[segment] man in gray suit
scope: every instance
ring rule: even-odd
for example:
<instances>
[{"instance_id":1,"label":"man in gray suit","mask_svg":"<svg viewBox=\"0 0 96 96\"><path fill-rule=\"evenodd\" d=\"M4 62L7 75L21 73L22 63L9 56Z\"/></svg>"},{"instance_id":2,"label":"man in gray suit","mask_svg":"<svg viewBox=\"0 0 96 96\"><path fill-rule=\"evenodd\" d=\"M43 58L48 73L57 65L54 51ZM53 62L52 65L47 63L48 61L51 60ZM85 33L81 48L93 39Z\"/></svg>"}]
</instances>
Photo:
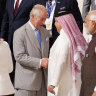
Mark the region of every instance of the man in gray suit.
<instances>
[{"instance_id":1,"label":"man in gray suit","mask_svg":"<svg viewBox=\"0 0 96 96\"><path fill-rule=\"evenodd\" d=\"M95 10L96 10L96 0L84 0L83 3L82 16L84 22L85 20L85 18L89 11L92 10L90 11Z\"/></svg>"},{"instance_id":2,"label":"man in gray suit","mask_svg":"<svg viewBox=\"0 0 96 96\"><path fill-rule=\"evenodd\" d=\"M15 96L46 96L47 88L47 69L46 69L48 65L48 59L49 43L49 39L50 35L46 29L42 27L45 22L47 16L47 12L45 7L39 4L34 6L30 13L30 20L24 25L15 31L13 39L13 46L14 56L16 60L16 64L15 79L15 87L16 91ZM39 32L39 40L38 37L38 30Z\"/></svg>"}]
</instances>

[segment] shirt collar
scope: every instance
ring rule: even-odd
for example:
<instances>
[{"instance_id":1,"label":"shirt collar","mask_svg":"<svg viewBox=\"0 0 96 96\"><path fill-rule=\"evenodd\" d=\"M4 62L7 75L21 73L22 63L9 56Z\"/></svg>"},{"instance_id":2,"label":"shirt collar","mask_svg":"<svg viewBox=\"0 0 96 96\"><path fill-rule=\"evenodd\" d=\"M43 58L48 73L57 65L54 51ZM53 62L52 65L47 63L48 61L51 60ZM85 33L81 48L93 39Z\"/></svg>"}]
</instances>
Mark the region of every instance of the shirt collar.
<instances>
[{"instance_id":1,"label":"shirt collar","mask_svg":"<svg viewBox=\"0 0 96 96\"><path fill-rule=\"evenodd\" d=\"M30 19L28 22L33 30L35 31L36 28L34 26L30 21Z\"/></svg>"}]
</instances>

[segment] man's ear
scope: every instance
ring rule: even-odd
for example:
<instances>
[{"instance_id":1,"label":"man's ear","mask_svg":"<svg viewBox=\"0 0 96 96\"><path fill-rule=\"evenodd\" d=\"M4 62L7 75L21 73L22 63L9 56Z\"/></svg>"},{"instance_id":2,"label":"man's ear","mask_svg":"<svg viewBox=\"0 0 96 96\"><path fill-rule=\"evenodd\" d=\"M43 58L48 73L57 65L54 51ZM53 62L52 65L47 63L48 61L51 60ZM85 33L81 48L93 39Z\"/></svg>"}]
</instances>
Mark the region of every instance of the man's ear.
<instances>
[{"instance_id":1,"label":"man's ear","mask_svg":"<svg viewBox=\"0 0 96 96\"><path fill-rule=\"evenodd\" d=\"M34 18L34 15L32 13L31 18Z\"/></svg>"},{"instance_id":2,"label":"man's ear","mask_svg":"<svg viewBox=\"0 0 96 96\"><path fill-rule=\"evenodd\" d=\"M32 14L30 20L31 21L33 21L35 16Z\"/></svg>"},{"instance_id":3,"label":"man's ear","mask_svg":"<svg viewBox=\"0 0 96 96\"><path fill-rule=\"evenodd\" d=\"M92 28L96 28L96 22L94 21L92 21Z\"/></svg>"}]
</instances>

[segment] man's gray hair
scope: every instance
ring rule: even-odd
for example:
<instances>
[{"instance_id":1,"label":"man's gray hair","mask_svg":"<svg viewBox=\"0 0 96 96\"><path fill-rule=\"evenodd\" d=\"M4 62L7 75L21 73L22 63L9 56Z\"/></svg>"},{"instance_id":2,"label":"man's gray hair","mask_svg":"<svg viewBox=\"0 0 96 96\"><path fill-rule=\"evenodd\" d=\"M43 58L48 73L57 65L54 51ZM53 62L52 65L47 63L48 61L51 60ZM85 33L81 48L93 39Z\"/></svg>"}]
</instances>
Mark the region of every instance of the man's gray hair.
<instances>
[{"instance_id":1,"label":"man's gray hair","mask_svg":"<svg viewBox=\"0 0 96 96\"><path fill-rule=\"evenodd\" d=\"M36 5L32 8L32 9L30 13L30 17L31 19L31 15L38 16L40 16L40 13L43 12L47 12L46 8L42 5L38 4Z\"/></svg>"},{"instance_id":2,"label":"man's gray hair","mask_svg":"<svg viewBox=\"0 0 96 96\"><path fill-rule=\"evenodd\" d=\"M92 11L91 11L87 14L90 14L89 20L94 21L95 21L96 24L96 11L94 10ZM95 14L94 15L94 13L95 13Z\"/></svg>"}]
</instances>

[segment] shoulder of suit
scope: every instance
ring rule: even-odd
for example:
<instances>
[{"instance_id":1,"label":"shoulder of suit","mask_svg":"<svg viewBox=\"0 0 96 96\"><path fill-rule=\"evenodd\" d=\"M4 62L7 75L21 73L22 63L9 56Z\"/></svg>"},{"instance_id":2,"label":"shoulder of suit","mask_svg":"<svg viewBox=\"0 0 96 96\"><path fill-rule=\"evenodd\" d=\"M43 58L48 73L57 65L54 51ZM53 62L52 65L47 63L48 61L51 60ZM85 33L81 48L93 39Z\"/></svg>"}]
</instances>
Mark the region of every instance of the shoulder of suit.
<instances>
[{"instance_id":1,"label":"shoulder of suit","mask_svg":"<svg viewBox=\"0 0 96 96\"><path fill-rule=\"evenodd\" d=\"M46 28L42 27L40 30L42 31L45 36L51 38L52 36L52 35Z\"/></svg>"},{"instance_id":2,"label":"shoulder of suit","mask_svg":"<svg viewBox=\"0 0 96 96\"><path fill-rule=\"evenodd\" d=\"M43 27L39 30L45 33L46 35L48 32L49 31L45 28Z\"/></svg>"},{"instance_id":3,"label":"shoulder of suit","mask_svg":"<svg viewBox=\"0 0 96 96\"><path fill-rule=\"evenodd\" d=\"M43 27L39 30L43 31L47 31L46 28Z\"/></svg>"}]
</instances>

